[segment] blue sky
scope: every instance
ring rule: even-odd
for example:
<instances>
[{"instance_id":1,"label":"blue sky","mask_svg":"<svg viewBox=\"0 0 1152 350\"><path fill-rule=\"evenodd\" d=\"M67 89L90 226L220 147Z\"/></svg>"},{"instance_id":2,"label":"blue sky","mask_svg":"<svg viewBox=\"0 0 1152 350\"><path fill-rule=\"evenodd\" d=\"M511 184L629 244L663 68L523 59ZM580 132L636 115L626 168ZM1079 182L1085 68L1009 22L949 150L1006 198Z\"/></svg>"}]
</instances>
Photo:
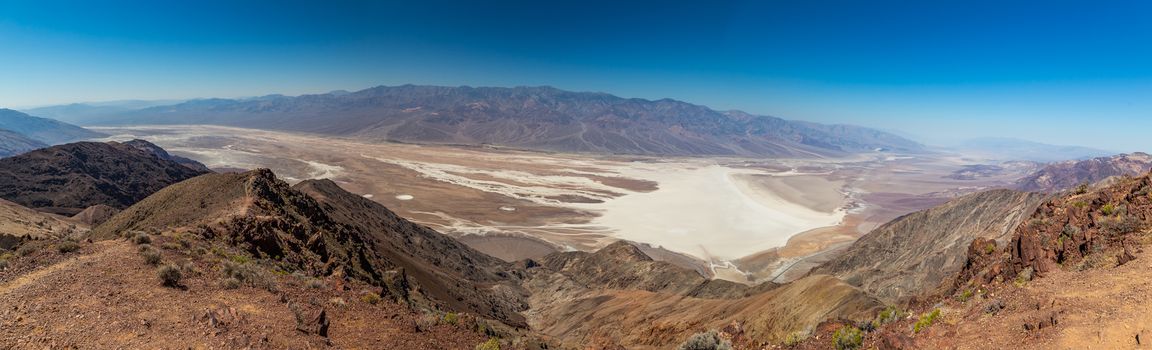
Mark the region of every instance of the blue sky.
<instances>
[{"instance_id":1,"label":"blue sky","mask_svg":"<svg viewBox=\"0 0 1152 350\"><path fill-rule=\"evenodd\" d=\"M297 94L410 83L485 86L549 85L572 90L608 92L627 97L674 98L722 109L737 109L792 119L855 124L906 131L932 143L977 136L1008 136L1053 143L1086 145L1121 151L1152 150L1152 84L1152 1L886 1L514 1L186 1L0 1L0 106L22 107L80 101L252 96L274 93Z\"/></svg>"}]
</instances>

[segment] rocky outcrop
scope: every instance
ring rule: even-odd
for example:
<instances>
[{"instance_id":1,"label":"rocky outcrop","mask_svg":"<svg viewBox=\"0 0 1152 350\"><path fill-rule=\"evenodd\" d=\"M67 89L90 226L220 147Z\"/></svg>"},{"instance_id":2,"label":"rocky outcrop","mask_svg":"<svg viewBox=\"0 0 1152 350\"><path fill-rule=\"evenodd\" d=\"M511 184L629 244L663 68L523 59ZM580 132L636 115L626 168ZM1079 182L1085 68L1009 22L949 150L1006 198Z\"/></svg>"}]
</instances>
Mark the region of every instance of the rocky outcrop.
<instances>
[{"instance_id":1,"label":"rocky outcrop","mask_svg":"<svg viewBox=\"0 0 1152 350\"><path fill-rule=\"evenodd\" d=\"M111 238L122 232L180 230L247 250L252 256L268 258L312 275L353 278L387 289L389 298L405 299L435 308L467 312L515 326L526 326L520 313L525 306L512 265L476 251L449 237L404 219L377 203L343 190L329 180L306 181L291 187L264 168L245 173L211 174L191 179L166 188L127 209L92 231L95 238Z\"/></svg>"},{"instance_id":2,"label":"rocky outcrop","mask_svg":"<svg viewBox=\"0 0 1152 350\"><path fill-rule=\"evenodd\" d=\"M1116 266L1136 258L1131 249L1140 246L1139 237L1152 219L1152 182L1147 175L1137 177L1123 177L1106 186L1081 193L1071 192L1045 201L1027 221L1015 228L1010 244L997 250L975 247L969 248L969 258L963 273L957 281L957 286L976 285L997 280L1010 281L1020 279L1029 280L1033 275L1040 276L1061 267L1076 270Z\"/></svg>"},{"instance_id":3,"label":"rocky outcrop","mask_svg":"<svg viewBox=\"0 0 1152 350\"><path fill-rule=\"evenodd\" d=\"M855 242L840 256L814 269L811 273L835 275L850 284L858 286L879 297L894 301L923 296L951 286L953 279L964 267L973 241L988 242L993 245L1007 243L1014 229L1030 215L1041 202L1044 195L1006 190L993 190L964 196L936 207L900 217L870 232Z\"/></svg>"},{"instance_id":4,"label":"rocky outcrop","mask_svg":"<svg viewBox=\"0 0 1152 350\"><path fill-rule=\"evenodd\" d=\"M159 157L152 153L121 143L78 142L50 147L29 152L16 156L0 159L0 197L30 208L57 214L72 216L94 205L102 204L118 209L124 209L167 186L205 173Z\"/></svg>"},{"instance_id":5,"label":"rocky outcrop","mask_svg":"<svg viewBox=\"0 0 1152 350\"><path fill-rule=\"evenodd\" d=\"M1108 157L1102 157L1078 161L1069 161L1050 164L1036 172L1018 181L1017 188L1024 191L1035 191L1052 192L1076 188L1083 184L1092 184L1111 177L1124 175L1137 176L1152 170L1152 155L1136 152L1138 153L1116 155Z\"/></svg>"}]
</instances>

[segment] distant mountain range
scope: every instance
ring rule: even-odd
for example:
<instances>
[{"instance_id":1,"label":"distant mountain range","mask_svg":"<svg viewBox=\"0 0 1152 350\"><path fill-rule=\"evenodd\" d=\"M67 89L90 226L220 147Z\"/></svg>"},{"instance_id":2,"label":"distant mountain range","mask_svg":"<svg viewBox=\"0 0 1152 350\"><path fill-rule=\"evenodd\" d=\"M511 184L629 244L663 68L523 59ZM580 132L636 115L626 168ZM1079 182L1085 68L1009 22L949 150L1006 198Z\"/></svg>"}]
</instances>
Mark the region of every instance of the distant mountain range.
<instances>
[{"instance_id":1,"label":"distant mountain range","mask_svg":"<svg viewBox=\"0 0 1152 350\"><path fill-rule=\"evenodd\" d=\"M5 157L29 151L35 149L48 146L46 144L29 138L21 134L12 131L0 129L0 157Z\"/></svg>"},{"instance_id":2,"label":"distant mountain range","mask_svg":"<svg viewBox=\"0 0 1152 350\"><path fill-rule=\"evenodd\" d=\"M435 144L487 145L544 151L660 155L707 155L773 157L823 157L884 150L899 152L921 152L923 145L890 133L862 127L791 121L769 116L758 116L736 111L718 111L702 106L669 99L653 100L623 98L603 93L573 92L547 87L490 88L421 86L406 85L393 87L382 86L355 92L341 92L293 97L277 95L243 99L206 99L111 114L95 114L83 122L87 125L164 124L209 124L316 133L362 138L367 140ZM53 112L56 117L71 120L64 108ZM79 109L70 113L88 113Z\"/></svg>"},{"instance_id":3,"label":"distant mountain range","mask_svg":"<svg viewBox=\"0 0 1152 350\"><path fill-rule=\"evenodd\" d=\"M972 154L998 160L1023 160L1041 162L1052 162L1070 160L1079 160L1116 154L1116 152L1080 146L1054 145L1013 138L988 137L965 140L952 148L967 154Z\"/></svg>"},{"instance_id":4,"label":"distant mountain range","mask_svg":"<svg viewBox=\"0 0 1152 350\"><path fill-rule=\"evenodd\" d=\"M1093 184L1115 176L1140 176L1152 170L1152 155L1139 152L1128 154L1122 154L1076 161L1068 161L1052 163L1032 174L1019 180L1018 189L1026 191L1038 191L1051 192L1075 188L1082 184Z\"/></svg>"},{"instance_id":5,"label":"distant mountain range","mask_svg":"<svg viewBox=\"0 0 1152 350\"><path fill-rule=\"evenodd\" d=\"M36 117L17 111L9 109L0 109L0 129L18 133L28 139L34 140L43 144L52 145L92 138L102 137L106 135L73 125L50 119Z\"/></svg>"}]
</instances>

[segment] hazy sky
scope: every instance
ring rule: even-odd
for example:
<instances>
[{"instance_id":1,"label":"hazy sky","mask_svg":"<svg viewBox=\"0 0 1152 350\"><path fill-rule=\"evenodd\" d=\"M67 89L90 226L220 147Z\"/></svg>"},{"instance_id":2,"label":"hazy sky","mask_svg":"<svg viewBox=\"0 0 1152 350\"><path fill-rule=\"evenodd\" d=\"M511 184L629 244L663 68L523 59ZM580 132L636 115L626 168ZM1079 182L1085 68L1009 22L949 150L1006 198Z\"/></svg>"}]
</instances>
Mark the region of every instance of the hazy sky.
<instances>
[{"instance_id":1,"label":"hazy sky","mask_svg":"<svg viewBox=\"0 0 1152 350\"><path fill-rule=\"evenodd\" d=\"M627 97L674 98L722 109L736 109L794 119L855 124L906 131L933 143L969 136L1009 136L1053 143L1087 145L1121 151L1152 150L1152 75L1152 1L858 0L830 1L458 1L421 0L404 3L385 1L22 1L0 0L0 107L22 107L80 101L254 96L273 93L296 94L409 83L484 86L549 85L571 90L608 92Z\"/></svg>"}]
</instances>

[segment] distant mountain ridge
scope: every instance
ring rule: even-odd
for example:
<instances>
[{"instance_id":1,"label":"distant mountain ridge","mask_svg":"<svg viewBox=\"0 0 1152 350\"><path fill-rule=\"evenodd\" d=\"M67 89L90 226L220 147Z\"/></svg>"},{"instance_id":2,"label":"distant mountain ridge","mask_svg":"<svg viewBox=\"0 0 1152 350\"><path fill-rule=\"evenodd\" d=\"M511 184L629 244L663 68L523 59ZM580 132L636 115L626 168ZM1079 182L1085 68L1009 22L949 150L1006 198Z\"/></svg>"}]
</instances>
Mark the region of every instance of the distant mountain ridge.
<instances>
[{"instance_id":1,"label":"distant mountain ridge","mask_svg":"<svg viewBox=\"0 0 1152 350\"><path fill-rule=\"evenodd\" d=\"M1020 190L1051 192L1070 189L1082 184L1092 184L1114 176L1139 176L1152 170L1152 155L1140 152L1128 154L1122 154L1076 161L1067 161L1049 164L1035 173L1019 180L1017 185Z\"/></svg>"},{"instance_id":2,"label":"distant mountain ridge","mask_svg":"<svg viewBox=\"0 0 1152 350\"><path fill-rule=\"evenodd\" d=\"M29 138L21 134L12 131L0 129L0 157L6 157L22 153L39 148L46 147L47 145L41 142Z\"/></svg>"},{"instance_id":3,"label":"distant mountain ridge","mask_svg":"<svg viewBox=\"0 0 1152 350\"><path fill-rule=\"evenodd\" d=\"M79 213L89 207L102 204L118 209L123 209L167 186L208 172L164 158L140 145L146 141L135 140L130 143L80 142L49 147L6 158L0 159L0 197L36 210L71 216Z\"/></svg>"},{"instance_id":4,"label":"distant mountain ridge","mask_svg":"<svg viewBox=\"0 0 1152 350\"><path fill-rule=\"evenodd\" d=\"M1050 162L1072 160L1079 160L1110 155L1116 152L1080 146L1054 145L1019 139L998 137L986 137L966 140L954 147L963 152L1000 160L1021 160L1041 162Z\"/></svg>"},{"instance_id":5,"label":"distant mountain ridge","mask_svg":"<svg viewBox=\"0 0 1152 350\"><path fill-rule=\"evenodd\" d=\"M46 145L52 145L81 140L102 137L106 135L52 119L35 117L21 112L9 109L0 109L0 129L11 131Z\"/></svg>"},{"instance_id":6,"label":"distant mountain ridge","mask_svg":"<svg viewBox=\"0 0 1152 350\"><path fill-rule=\"evenodd\" d=\"M392 87L382 86L349 93L341 92L293 97L274 95L245 99L207 99L151 108L90 120L88 124L210 124L305 132L354 137L371 140L434 144L488 145L546 151L656 155L701 155L779 157L822 157L883 150L902 152L918 152L924 150L922 145L893 134L863 127L791 121L769 116L757 116L737 111L721 112L702 106L669 99L653 100L623 98L604 93L572 92L549 87L481 88L403 85Z\"/></svg>"}]
</instances>

